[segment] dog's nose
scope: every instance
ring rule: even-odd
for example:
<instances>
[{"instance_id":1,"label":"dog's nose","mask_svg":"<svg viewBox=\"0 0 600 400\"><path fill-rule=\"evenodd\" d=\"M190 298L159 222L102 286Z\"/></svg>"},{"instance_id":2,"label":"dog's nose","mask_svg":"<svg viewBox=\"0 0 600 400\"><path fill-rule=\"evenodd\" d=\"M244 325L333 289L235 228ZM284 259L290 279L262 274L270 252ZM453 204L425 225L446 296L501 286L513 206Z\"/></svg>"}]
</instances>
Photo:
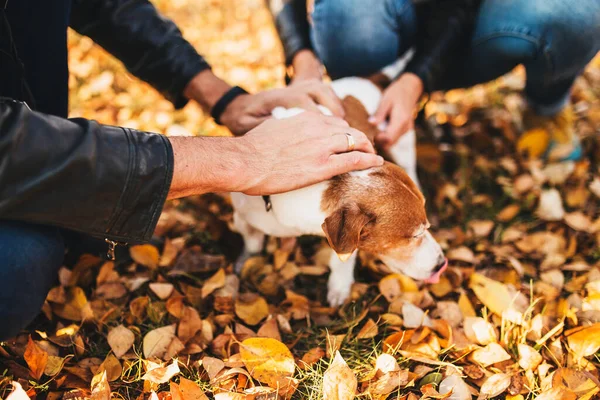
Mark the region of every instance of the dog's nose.
<instances>
[{"instance_id":1,"label":"dog's nose","mask_svg":"<svg viewBox=\"0 0 600 400\"><path fill-rule=\"evenodd\" d=\"M431 276L423 281L426 283L438 283L440 279L441 274L444 272L448 265L448 261L446 258L442 257L442 262L437 264Z\"/></svg>"}]
</instances>

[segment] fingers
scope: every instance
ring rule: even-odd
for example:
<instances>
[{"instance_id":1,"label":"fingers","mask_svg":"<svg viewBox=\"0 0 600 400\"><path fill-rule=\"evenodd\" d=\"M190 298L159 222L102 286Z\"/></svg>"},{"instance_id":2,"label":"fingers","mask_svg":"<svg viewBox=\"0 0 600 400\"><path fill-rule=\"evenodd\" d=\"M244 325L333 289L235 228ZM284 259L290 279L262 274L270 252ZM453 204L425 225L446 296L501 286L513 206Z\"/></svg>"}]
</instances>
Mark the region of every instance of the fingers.
<instances>
[{"instance_id":1,"label":"fingers","mask_svg":"<svg viewBox=\"0 0 600 400\"><path fill-rule=\"evenodd\" d=\"M377 126L383 122L386 121L392 107L392 103L388 101L385 97L380 104L377 110L373 116L368 121Z\"/></svg>"},{"instance_id":2,"label":"fingers","mask_svg":"<svg viewBox=\"0 0 600 400\"><path fill-rule=\"evenodd\" d=\"M341 102L331 87L328 86L320 82L312 84L308 87L308 93L318 104L322 105L330 110L334 115L339 117L343 117L345 113Z\"/></svg>"},{"instance_id":3,"label":"fingers","mask_svg":"<svg viewBox=\"0 0 600 400\"><path fill-rule=\"evenodd\" d=\"M413 123L413 119L405 114L402 108L397 107L392 109L388 126L386 130L378 135L376 139L378 143L385 148L387 148L394 144L400 137L408 131Z\"/></svg>"},{"instance_id":4,"label":"fingers","mask_svg":"<svg viewBox=\"0 0 600 400\"><path fill-rule=\"evenodd\" d=\"M331 143L331 151L335 153L342 153L354 150L371 153L375 153L375 150L372 144L365 134L349 127L347 133L351 135L351 139L346 134L346 132L334 134L329 140ZM350 149L351 140L352 141L354 142L354 149Z\"/></svg>"},{"instance_id":5,"label":"fingers","mask_svg":"<svg viewBox=\"0 0 600 400\"><path fill-rule=\"evenodd\" d=\"M366 169L383 165L384 161L382 157L375 154L356 151L338 154L330 156L329 161L325 166L324 179L328 179L334 176L353 171Z\"/></svg>"}]
</instances>

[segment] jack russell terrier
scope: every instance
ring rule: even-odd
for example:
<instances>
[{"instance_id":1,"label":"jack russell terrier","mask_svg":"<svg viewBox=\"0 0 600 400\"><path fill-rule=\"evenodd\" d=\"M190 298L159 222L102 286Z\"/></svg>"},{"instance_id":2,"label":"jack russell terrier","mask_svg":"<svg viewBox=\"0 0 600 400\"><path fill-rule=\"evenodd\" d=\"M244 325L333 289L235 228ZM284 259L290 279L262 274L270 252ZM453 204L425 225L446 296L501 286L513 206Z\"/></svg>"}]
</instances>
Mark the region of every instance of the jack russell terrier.
<instances>
[{"instance_id":1,"label":"jack russell terrier","mask_svg":"<svg viewBox=\"0 0 600 400\"><path fill-rule=\"evenodd\" d=\"M265 235L280 237L294 237L304 235L325 236L333 250L329 265L331 271L328 283L328 300L331 306L340 306L349 297L354 277L357 249L376 254L389 269L429 283L436 283L447 265L442 249L428 230L429 226L425 210L425 200L418 186L416 171L416 134L412 131L403 136L389 151L388 157L398 165L386 161L383 166L337 176L331 179L305 188L271 196L268 200L239 193L231 193L234 212L234 229L244 237L245 249L243 257L260 252L263 247ZM351 77L332 81L332 88L342 101L349 125L368 134L378 131L367 119L375 112L382 96L381 89L368 79ZM286 109L278 107L273 112L273 116L278 119L290 117L302 113L303 109ZM323 113L330 114L329 110L322 108Z\"/></svg>"}]
</instances>

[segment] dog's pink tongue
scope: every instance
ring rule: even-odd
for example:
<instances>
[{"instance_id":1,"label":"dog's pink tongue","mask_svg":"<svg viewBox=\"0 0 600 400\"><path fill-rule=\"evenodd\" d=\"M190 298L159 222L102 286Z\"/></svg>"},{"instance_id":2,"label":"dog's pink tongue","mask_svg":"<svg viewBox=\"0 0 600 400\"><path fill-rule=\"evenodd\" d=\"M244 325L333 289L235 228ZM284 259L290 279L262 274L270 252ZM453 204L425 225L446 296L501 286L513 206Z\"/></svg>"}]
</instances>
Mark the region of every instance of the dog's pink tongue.
<instances>
[{"instance_id":1,"label":"dog's pink tongue","mask_svg":"<svg viewBox=\"0 0 600 400\"><path fill-rule=\"evenodd\" d=\"M425 283L432 284L438 283L440 279L442 273L447 269L448 265L448 259L446 259L444 265L430 277L424 280Z\"/></svg>"}]
</instances>

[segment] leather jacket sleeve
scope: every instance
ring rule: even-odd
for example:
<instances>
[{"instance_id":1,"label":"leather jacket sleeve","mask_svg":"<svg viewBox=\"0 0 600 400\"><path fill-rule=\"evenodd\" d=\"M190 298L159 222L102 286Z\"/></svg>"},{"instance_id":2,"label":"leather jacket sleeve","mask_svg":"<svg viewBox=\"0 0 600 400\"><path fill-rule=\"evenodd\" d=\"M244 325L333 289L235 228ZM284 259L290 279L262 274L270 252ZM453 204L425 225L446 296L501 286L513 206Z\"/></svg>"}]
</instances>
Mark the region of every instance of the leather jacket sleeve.
<instances>
[{"instance_id":1,"label":"leather jacket sleeve","mask_svg":"<svg viewBox=\"0 0 600 400\"><path fill-rule=\"evenodd\" d=\"M307 17L307 13L306 0L269 0L269 7L274 18L276 27L283 46L286 65L290 65L296 53L304 49L312 49L309 33L309 25Z\"/></svg>"},{"instance_id":2,"label":"leather jacket sleeve","mask_svg":"<svg viewBox=\"0 0 600 400\"><path fill-rule=\"evenodd\" d=\"M70 25L81 34L88 36L105 49L123 62L128 70L134 75L152 85L178 108L183 107L188 101L183 95L184 88L197 73L211 66L199 55L191 44L184 39L180 31L173 22L160 15L152 4L147 0L73 0Z\"/></svg>"},{"instance_id":3,"label":"leather jacket sleeve","mask_svg":"<svg viewBox=\"0 0 600 400\"><path fill-rule=\"evenodd\" d=\"M0 219L10 219L61 227L116 241L139 242L150 240L168 193L172 177L174 164L172 148L167 138L162 135L143 132L125 128L106 126L84 119L64 119L32 111L23 103L4 98L0 102Z\"/></svg>"},{"instance_id":4,"label":"leather jacket sleeve","mask_svg":"<svg viewBox=\"0 0 600 400\"><path fill-rule=\"evenodd\" d=\"M462 57L464 53L460 49L464 46L476 15L478 0L447 0L443 1L416 1L419 27L417 32L416 49L415 55L406 68L405 72L411 72L420 77L424 87L424 92L429 92L440 89L440 82L443 78L447 66L453 64L453 58L458 56Z\"/></svg>"}]
</instances>

